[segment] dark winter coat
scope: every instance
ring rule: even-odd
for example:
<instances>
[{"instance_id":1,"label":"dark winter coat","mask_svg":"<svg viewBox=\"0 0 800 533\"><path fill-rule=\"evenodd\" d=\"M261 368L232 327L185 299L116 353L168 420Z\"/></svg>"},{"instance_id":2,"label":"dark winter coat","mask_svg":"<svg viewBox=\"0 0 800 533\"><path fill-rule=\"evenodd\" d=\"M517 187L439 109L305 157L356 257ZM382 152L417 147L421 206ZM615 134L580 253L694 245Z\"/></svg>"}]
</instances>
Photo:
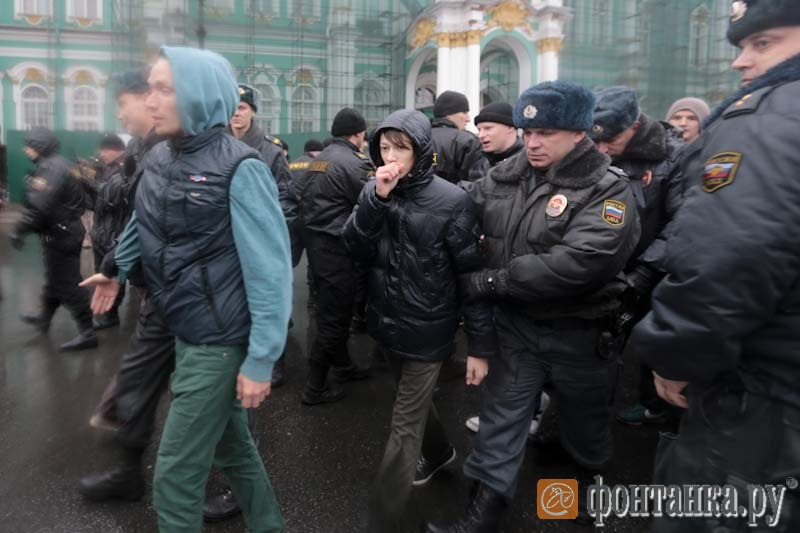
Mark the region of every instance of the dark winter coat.
<instances>
[{"instance_id":1,"label":"dark winter coat","mask_svg":"<svg viewBox=\"0 0 800 533\"><path fill-rule=\"evenodd\" d=\"M665 378L689 382L700 390L716 386L720 391L732 386L800 409L800 248L797 233L800 223L800 150L797 143L800 130L800 56L795 56L752 81L712 115L701 136L686 150L685 176L691 183L668 244L665 261L667 275L653 292L652 310L634 330L631 343L648 365Z\"/></svg>"},{"instance_id":2,"label":"dark winter coat","mask_svg":"<svg viewBox=\"0 0 800 533\"><path fill-rule=\"evenodd\" d=\"M369 269L367 323L369 332L381 345L409 359L430 362L442 361L451 355L462 305L458 276L481 268L478 218L472 202L463 190L434 175L432 164L431 128L428 119L419 111L401 110L390 115L377 129L370 146L372 159L382 165L379 145L381 131L390 128L405 132L414 143L415 163L408 175L402 178L386 200L376 194L376 181L371 180L361 193L358 204L346 224L343 236L346 245L355 260ZM470 356L489 357L495 348L491 309L487 304L470 304L464 310Z\"/></svg>"},{"instance_id":3,"label":"dark winter coat","mask_svg":"<svg viewBox=\"0 0 800 533\"><path fill-rule=\"evenodd\" d=\"M681 167L681 154L685 146L680 131L667 123L642 115L640 127L621 156L613 161L614 166L621 168L629 178L641 224L641 236L633 256L626 267L629 280L638 290L648 294L663 275L663 259L665 252L669 224L674 218L682 202L683 179Z\"/></svg>"},{"instance_id":4,"label":"dark winter coat","mask_svg":"<svg viewBox=\"0 0 800 533\"><path fill-rule=\"evenodd\" d=\"M77 168L58 153L59 142L53 132L44 128L34 128L27 134L26 143L40 154L34 162L36 167L31 176L27 179L25 195L25 210L14 231L19 237L32 232L40 234L45 244L71 251L79 247L85 232L78 222L85 208L85 196L84 189L77 175Z\"/></svg>"},{"instance_id":5,"label":"dark winter coat","mask_svg":"<svg viewBox=\"0 0 800 533\"><path fill-rule=\"evenodd\" d=\"M366 182L375 173L371 160L355 146L344 138L335 138L333 142L320 153L309 168L308 183L303 196L303 213L306 230L339 238L345 223L350 215Z\"/></svg>"},{"instance_id":6,"label":"dark winter coat","mask_svg":"<svg viewBox=\"0 0 800 533\"><path fill-rule=\"evenodd\" d=\"M431 121L432 129L432 137L434 169L437 175L453 183L457 183L462 180L473 181L482 177L488 168L488 163L483 156L481 143L474 134L457 128L453 122L445 118L436 118Z\"/></svg>"},{"instance_id":7,"label":"dark winter coat","mask_svg":"<svg viewBox=\"0 0 800 533\"><path fill-rule=\"evenodd\" d=\"M592 141L585 137L561 162L544 172L534 173L523 151L492 168L486 178L473 183L462 183L482 212L483 229L488 250L488 270L483 280L491 278L489 290L481 287L471 287L470 291L479 297L494 298L507 311L523 313L535 320L568 317L593 319L605 316L619 305L618 298L625 285L621 278L623 268L633 253L640 235L639 222L628 180L620 170L612 168L608 156L599 152ZM535 179L535 186L530 193L529 179Z\"/></svg>"}]
</instances>

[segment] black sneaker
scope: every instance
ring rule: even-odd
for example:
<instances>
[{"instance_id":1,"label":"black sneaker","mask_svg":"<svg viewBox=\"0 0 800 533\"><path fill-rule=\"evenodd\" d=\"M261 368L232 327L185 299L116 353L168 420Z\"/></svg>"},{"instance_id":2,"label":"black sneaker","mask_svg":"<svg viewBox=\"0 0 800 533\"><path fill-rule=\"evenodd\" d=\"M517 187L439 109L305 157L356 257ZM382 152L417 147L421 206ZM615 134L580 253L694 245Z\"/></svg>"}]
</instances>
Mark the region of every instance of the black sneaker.
<instances>
[{"instance_id":1,"label":"black sneaker","mask_svg":"<svg viewBox=\"0 0 800 533\"><path fill-rule=\"evenodd\" d=\"M203 516L204 521L208 523L212 523L226 520L241 513L241 509L234 497L232 492L229 488L225 492L207 497L204 505Z\"/></svg>"},{"instance_id":2,"label":"black sneaker","mask_svg":"<svg viewBox=\"0 0 800 533\"><path fill-rule=\"evenodd\" d=\"M327 403L334 403L344 398L345 394L344 390L336 388L327 387L321 391L313 390L307 386L302 394L301 401L302 405L311 406Z\"/></svg>"},{"instance_id":3,"label":"black sneaker","mask_svg":"<svg viewBox=\"0 0 800 533\"><path fill-rule=\"evenodd\" d=\"M438 461L428 461L425 457L421 455L417 464L415 478L413 482L413 486L418 487L426 485L434 476L438 472L456 460L457 454L455 448L451 446L447 453Z\"/></svg>"}]
</instances>

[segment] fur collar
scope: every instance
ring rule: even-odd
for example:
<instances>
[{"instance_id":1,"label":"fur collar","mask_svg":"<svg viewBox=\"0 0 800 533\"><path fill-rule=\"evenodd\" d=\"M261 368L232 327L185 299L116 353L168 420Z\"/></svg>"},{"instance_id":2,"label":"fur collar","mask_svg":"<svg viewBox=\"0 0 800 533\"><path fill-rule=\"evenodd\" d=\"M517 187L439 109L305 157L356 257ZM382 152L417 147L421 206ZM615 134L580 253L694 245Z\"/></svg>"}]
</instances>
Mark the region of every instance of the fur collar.
<instances>
[{"instance_id":1,"label":"fur collar","mask_svg":"<svg viewBox=\"0 0 800 533\"><path fill-rule=\"evenodd\" d=\"M630 160L661 161L667 156L666 141L666 132L664 126L658 121L642 113L639 119L641 123L639 128L629 143L621 157L620 160Z\"/></svg>"},{"instance_id":2,"label":"fur collar","mask_svg":"<svg viewBox=\"0 0 800 533\"><path fill-rule=\"evenodd\" d=\"M588 187L600 181L610 166L610 159L607 155L600 152L589 138L585 137L576 146L561 162L547 170L541 178L556 186L573 189L580 189ZM515 155L499 164L490 171L490 175L495 181L508 182L522 180L526 181L532 169L526 157L524 149Z\"/></svg>"},{"instance_id":3,"label":"fur collar","mask_svg":"<svg viewBox=\"0 0 800 533\"><path fill-rule=\"evenodd\" d=\"M740 99L744 96L762 88L800 80L800 53L777 65L758 78L752 81L747 85L739 89L723 101L702 124L701 131L707 128L725 112L732 104Z\"/></svg>"}]
</instances>

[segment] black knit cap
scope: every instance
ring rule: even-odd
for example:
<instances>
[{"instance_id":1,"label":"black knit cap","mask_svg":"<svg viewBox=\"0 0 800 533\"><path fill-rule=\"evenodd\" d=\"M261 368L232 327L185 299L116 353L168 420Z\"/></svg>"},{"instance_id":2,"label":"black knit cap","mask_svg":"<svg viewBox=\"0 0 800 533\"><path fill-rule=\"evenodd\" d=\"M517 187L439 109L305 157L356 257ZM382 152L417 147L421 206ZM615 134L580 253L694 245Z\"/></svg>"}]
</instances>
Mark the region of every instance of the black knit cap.
<instances>
[{"instance_id":1,"label":"black knit cap","mask_svg":"<svg viewBox=\"0 0 800 533\"><path fill-rule=\"evenodd\" d=\"M474 120L474 124L476 125L482 122L491 122L506 125L511 127L515 127L513 120L513 108L509 103L503 102L494 102L484 106Z\"/></svg>"},{"instance_id":2,"label":"black knit cap","mask_svg":"<svg viewBox=\"0 0 800 533\"><path fill-rule=\"evenodd\" d=\"M116 98L124 94L130 93L133 94L146 94L149 90L149 84L147 80L148 72L144 67L140 69L132 69L112 75L112 79Z\"/></svg>"},{"instance_id":3,"label":"black knit cap","mask_svg":"<svg viewBox=\"0 0 800 533\"><path fill-rule=\"evenodd\" d=\"M240 101L247 103L256 113L258 109L255 101L255 93L253 88L248 85L244 84L239 84Z\"/></svg>"},{"instance_id":4,"label":"black knit cap","mask_svg":"<svg viewBox=\"0 0 800 533\"><path fill-rule=\"evenodd\" d=\"M339 137L357 134L366 130L367 126L366 121L360 113L354 109L350 108L343 108L335 115L331 128L331 132L334 137Z\"/></svg>"},{"instance_id":5,"label":"black knit cap","mask_svg":"<svg viewBox=\"0 0 800 533\"><path fill-rule=\"evenodd\" d=\"M303 148L304 152L319 151L323 151L324 147L322 142L316 139L308 139L305 143Z\"/></svg>"},{"instance_id":6,"label":"black knit cap","mask_svg":"<svg viewBox=\"0 0 800 533\"><path fill-rule=\"evenodd\" d=\"M737 47L744 38L754 33L777 27L794 26L800 25L800 2L796 0L739 0L732 2L731 7L730 23L727 35L728 40Z\"/></svg>"},{"instance_id":7,"label":"black knit cap","mask_svg":"<svg viewBox=\"0 0 800 533\"><path fill-rule=\"evenodd\" d=\"M113 133L105 133L101 139L99 145L99 149L108 149L119 150L124 151L126 146L123 140L117 135Z\"/></svg>"},{"instance_id":8,"label":"black knit cap","mask_svg":"<svg viewBox=\"0 0 800 533\"><path fill-rule=\"evenodd\" d=\"M440 94L436 99L433 108L434 117L438 118L461 112L469 112L469 104L468 100L464 94L458 92L447 90Z\"/></svg>"}]
</instances>

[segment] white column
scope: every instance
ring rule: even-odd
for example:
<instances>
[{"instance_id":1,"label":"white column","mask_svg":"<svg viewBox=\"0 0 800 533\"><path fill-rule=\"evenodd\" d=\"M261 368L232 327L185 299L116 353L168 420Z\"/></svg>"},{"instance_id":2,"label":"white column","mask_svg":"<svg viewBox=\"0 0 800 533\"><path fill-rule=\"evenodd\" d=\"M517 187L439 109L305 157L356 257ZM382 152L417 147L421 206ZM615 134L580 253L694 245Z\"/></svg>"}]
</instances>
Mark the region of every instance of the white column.
<instances>
[{"instance_id":1,"label":"white column","mask_svg":"<svg viewBox=\"0 0 800 533\"><path fill-rule=\"evenodd\" d=\"M552 81L558 79L558 67L559 61L558 52L561 50L563 41L561 37L548 37L537 40L537 83L548 81Z\"/></svg>"},{"instance_id":2,"label":"white column","mask_svg":"<svg viewBox=\"0 0 800 533\"><path fill-rule=\"evenodd\" d=\"M479 40L479 36L476 38L468 37L468 42L466 54L467 58L466 65L466 76L465 93L469 102L471 119L473 119L479 113L480 107L480 72L481 56ZM469 42L474 39L478 42ZM474 123L470 122L471 126Z\"/></svg>"}]
</instances>

